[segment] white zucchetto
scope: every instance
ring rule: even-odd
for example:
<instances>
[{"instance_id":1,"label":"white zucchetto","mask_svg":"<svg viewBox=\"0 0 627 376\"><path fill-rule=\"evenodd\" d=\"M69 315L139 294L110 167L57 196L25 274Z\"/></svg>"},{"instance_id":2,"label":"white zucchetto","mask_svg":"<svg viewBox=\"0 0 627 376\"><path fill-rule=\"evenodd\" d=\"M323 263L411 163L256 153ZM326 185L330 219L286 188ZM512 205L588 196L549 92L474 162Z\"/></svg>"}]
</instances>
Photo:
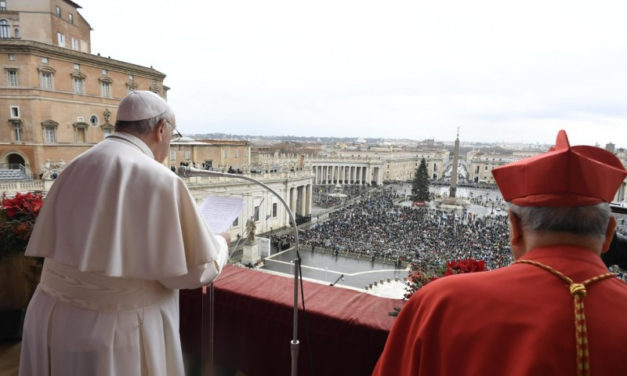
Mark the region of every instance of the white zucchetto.
<instances>
[{"instance_id":1,"label":"white zucchetto","mask_svg":"<svg viewBox=\"0 0 627 376\"><path fill-rule=\"evenodd\" d=\"M120 102L117 113L116 121L138 121L152 118L162 114L171 108L164 99L158 95L150 91L132 91Z\"/></svg>"}]
</instances>

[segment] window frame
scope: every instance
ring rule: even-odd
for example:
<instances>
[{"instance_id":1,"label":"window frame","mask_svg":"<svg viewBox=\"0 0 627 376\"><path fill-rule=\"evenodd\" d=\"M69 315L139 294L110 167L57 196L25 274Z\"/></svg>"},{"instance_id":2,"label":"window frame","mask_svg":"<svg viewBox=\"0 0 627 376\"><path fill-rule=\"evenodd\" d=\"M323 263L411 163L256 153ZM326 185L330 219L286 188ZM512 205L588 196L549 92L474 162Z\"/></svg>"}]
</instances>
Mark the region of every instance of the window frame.
<instances>
[{"instance_id":1,"label":"window frame","mask_svg":"<svg viewBox=\"0 0 627 376\"><path fill-rule=\"evenodd\" d=\"M58 46L64 48L66 47L65 38L65 34L61 33L62 32L57 32L57 42Z\"/></svg>"},{"instance_id":2,"label":"window frame","mask_svg":"<svg viewBox=\"0 0 627 376\"><path fill-rule=\"evenodd\" d=\"M80 95L84 95L84 79L80 77L72 77L73 81L72 80L73 93L76 94Z\"/></svg>"},{"instance_id":3,"label":"window frame","mask_svg":"<svg viewBox=\"0 0 627 376\"><path fill-rule=\"evenodd\" d=\"M18 105L10 105L10 118L13 119L19 119L20 117L20 109Z\"/></svg>"},{"instance_id":4,"label":"window frame","mask_svg":"<svg viewBox=\"0 0 627 376\"><path fill-rule=\"evenodd\" d=\"M54 127L44 127L44 134L43 136L44 144L55 144L56 142L56 131Z\"/></svg>"},{"instance_id":5,"label":"window frame","mask_svg":"<svg viewBox=\"0 0 627 376\"><path fill-rule=\"evenodd\" d=\"M101 96L107 98L111 98L111 86L109 82L106 82L102 81L101 84Z\"/></svg>"},{"instance_id":6,"label":"window frame","mask_svg":"<svg viewBox=\"0 0 627 376\"><path fill-rule=\"evenodd\" d=\"M6 69L7 85L7 86L12 87L19 87L18 69L14 68L10 68L12 69Z\"/></svg>"},{"instance_id":7,"label":"window frame","mask_svg":"<svg viewBox=\"0 0 627 376\"><path fill-rule=\"evenodd\" d=\"M10 34L11 30L11 26L8 20L4 19L0 19L0 39L8 39L12 36Z\"/></svg>"},{"instance_id":8,"label":"window frame","mask_svg":"<svg viewBox=\"0 0 627 376\"><path fill-rule=\"evenodd\" d=\"M53 73L44 71L40 71L40 88L42 89L49 90L53 90L54 86L53 81Z\"/></svg>"},{"instance_id":9,"label":"window frame","mask_svg":"<svg viewBox=\"0 0 627 376\"><path fill-rule=\"evenodd\" d=\"M14 128L12 134L13 132L13 138L14 142L22 142L22 138L21 125L19 124L14 124L13 126Z\"/></svg>"}]
</instances>

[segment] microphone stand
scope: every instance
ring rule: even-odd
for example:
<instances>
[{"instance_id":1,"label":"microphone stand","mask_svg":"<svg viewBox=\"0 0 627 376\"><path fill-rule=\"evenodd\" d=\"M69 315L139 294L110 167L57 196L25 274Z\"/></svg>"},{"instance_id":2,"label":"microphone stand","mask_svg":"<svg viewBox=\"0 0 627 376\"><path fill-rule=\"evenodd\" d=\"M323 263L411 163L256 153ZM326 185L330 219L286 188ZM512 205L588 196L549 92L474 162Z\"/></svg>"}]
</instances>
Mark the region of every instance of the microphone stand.
<instances>
[{"instance_id":1,"label":"microphone stand","mask_svg":"<svg viewBox=\"0 0 627 376\"><path fill-rule=\"evenodd\" d=\"M294 216L286 201L274 190L267 185L258 180L245 175L219 172L199 169L187 166L181 166L178 173L184 176L208 176L234 178L248 181L261 186L278 198L285 208L289 216L290 221L294 229L296 257L294 260L294 294L293 317L293 336L290 342L291 362L291 375L296 376L298 369L299 342L298 337L298 289L299 275L301 260L299 250L299 241L298 230ZM210 358L213 359L213 354L210 354Z\"/></svg>"}]
</instances>

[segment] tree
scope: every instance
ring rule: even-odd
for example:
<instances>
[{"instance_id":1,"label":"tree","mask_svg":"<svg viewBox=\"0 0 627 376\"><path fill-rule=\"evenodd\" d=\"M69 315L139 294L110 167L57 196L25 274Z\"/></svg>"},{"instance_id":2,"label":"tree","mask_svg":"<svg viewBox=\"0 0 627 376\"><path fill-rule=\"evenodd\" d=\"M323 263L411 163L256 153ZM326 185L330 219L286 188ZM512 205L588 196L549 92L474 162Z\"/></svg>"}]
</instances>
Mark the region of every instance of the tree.
<instances>
[{"instance_id":1,"label":"tree","mask_svg":"<svg viewBox=\"0 0 627 376\"><path fill-rule=\"evenodd\" d=\"M425 159L423 158L420 163L416 170L414 178L412 182L412 192L411 199L416 202L424 202L429 201L429 179Z\"/></svg>"}]
</instances>

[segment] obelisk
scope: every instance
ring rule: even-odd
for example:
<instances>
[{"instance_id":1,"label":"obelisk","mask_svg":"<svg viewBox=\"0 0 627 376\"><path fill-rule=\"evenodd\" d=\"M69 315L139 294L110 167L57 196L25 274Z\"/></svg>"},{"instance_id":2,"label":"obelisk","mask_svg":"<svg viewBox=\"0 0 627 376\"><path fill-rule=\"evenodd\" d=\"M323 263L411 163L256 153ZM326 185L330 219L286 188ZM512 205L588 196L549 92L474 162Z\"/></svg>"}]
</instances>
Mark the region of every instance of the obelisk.
<instances>
[{"instance_id":1,"label":"obelisk","mask_svg":"<svg viewBox=\"0 0 627 376\"><path fill-rule=\"evenodd\" d=\"M459 149L459 126L457 132L457 137L455 141L454 151L453 164L450 183L449 198L453 199L456 197L457 181L458 176L457 169L458 171Z\"/></svg>"}]
</instances>

